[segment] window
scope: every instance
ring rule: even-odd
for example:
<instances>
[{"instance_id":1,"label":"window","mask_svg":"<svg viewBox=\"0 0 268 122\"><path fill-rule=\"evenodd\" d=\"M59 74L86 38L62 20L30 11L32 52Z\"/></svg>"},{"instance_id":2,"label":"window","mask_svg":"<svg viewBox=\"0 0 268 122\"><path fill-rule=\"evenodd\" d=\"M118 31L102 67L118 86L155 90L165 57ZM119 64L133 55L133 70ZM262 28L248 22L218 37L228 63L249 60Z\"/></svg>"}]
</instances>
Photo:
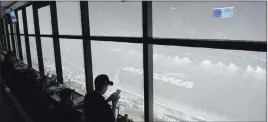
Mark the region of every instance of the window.
<instances>
[{"instance_id":1,"label":"window","mask_svg":"<svg viewBox=\"0 0 268 122\"><path fill-rule=\"evenodd\" d=\"M13 23L13 31L14 33L13 37L14 35L15 46L17 59L20 59L19 54L18 45L17 34L16 25L17 24Z\"/></svg>"},{"instance_id":2,"label":"window","mask_svg":"<svg viewBox=\"0 0 268 122\"><path fill-rule=\"evenodd\" d=\"M63 78L64 82L63 83L74 89L78 92L84 95L86 94L85 81L84 61L84 60L82 40L76 39L60 39L61 55L62 62Z\"/></svg>"},{"instance_id":3,"label":"window","mask_svg":"<svg viewBox=\"0 0 268 122\"><path fill-rule=\"evenodd\" d=\"M25 37L23 36L21 36L21 45L23 58L23 62L26 64L28 64L27 57L26 46L25 41Z\"/></svg>"},{"instance_id":4,"label":"window","mask_svg":"<svg viewBox=\"0 0 268 122\"><path fill-rule=\"evenodd\" d=\"M56 74L55 61L54 49L53 44L53 38L51 38L41 37L42 49L43 56L44 68L45 74L49 73ZM38 8L39 24L40 30L40 34L52 34L51 19L50 10L50 6L45 6L47 7L43 7L39 9Z\"/></svg>"},{"instance_id":5,"label":"window","mask_svg":"<svg viewBox=\"0 0 268 122\"><path fill-rule=\"evenodd\" d=\"M24 27L23 23L22 10L19 10L18 12L18 16L19 24L20 34L24 34Z\"/></svg>"},{"instance_id":6,"label":"window","mask_svg":"<svg viewBox=\"0 0 268 122\"><path fill-rule=\"evenodd\" d=\"M47 7L43 7L39 9L38 8L39 22L40 30L40 34L52 34L51 19L50 10L50 6L45 6Z\"/></svg>"},{"instance_id":7,"label":"window","mask_svg":"<svg viewBox=\"0 0 268 122\"><path fill-rule=\"evenodd\" d=\"M226 50L216 49L200 48L165 46L154 46L154 94L154 115L155 119L163 121L171 121L183 119L188 121L201 120L203 119L213 121L265 121L266 117L266 53L262 52L239 51L235 50Z\"/></svg>"},{"instance_id":8,"label":"window","mask_svg":"<svg viewBox=\"0 0 268 122\"><path fill-rule=\"evenodd\" d=\"M13 45L11 35L10 24L8 24L8 28L9 40L11 49L9 50L13 51Z\"/></svg>"},{"instance_id":9,"label":"window","mask_svg":"<svg viewBox=\"0 0 268 122\"><path fill-rule=\"evenodd\" d=\"M266 6L265 2L243 2L238 2L153 2L153 34L155 37L178 38L183 38L206 39L220 39L243 40L247 40L266 41ZM233 18L217 18L213 17L213 10L216 8L220 8L223 7L233 7Z\"/></svg>"},{"instance_id":10,"label":"window","mask_svg":"<svg viewBox=\"0 0 268 122\"><path fill-rule=\"evenodd\" d=\"M20 59L19 55L18 44L17 40L17 36L14 36L15 43L16 53L16 58L19 59Z\"/></svg>"},{"instance_id":11,"label":"window","mask_svg":"<svg viewBox=\"0 0 268 122\"><path fill-rule=\"evenodd\" d=\"M2 42L4 48L5 46L5 38L4 33L0 36L2 36Z\"/></svg>"},{"instance_id":12,"label":"window","mask_svg":"<svg viewBox=\"0 0 268 122\"><path fill-rule=\"evenodd\" d=\"M34 37L29 37L29 41L31 54L32 66L35 70L39 71L39 67L37 53L36 42L36 38ZM33 10L32 6L30 6L26 8L27 21L28 29L28 34L35 34L34 22L33 17Z\"/></svg>"},{"instance_id":13,"label":"window","mask_svg":"<svg viewBox=\"0 0 268 122\"><path fill-rule=\"evenodd\" d=\"M8 43L6 42L8 42L6 28L5 19L3 19L3 23L4 27L3 26L4 30L3 28L4 35L6 46L7 50L8 48Z\"/></svg>"},{"instance_id":14,"label":"window","mask_svg":"<svg viewBox=\"0 0 268 122\"><path fill-rule=\"evenodd\" d=\"M143 118L144 103L143 98L144 95L143 90L143 77L142 72L143 74L142 55L142 45L140 44L121 43L115 42L110 42L92 41L92 47L91 45L92 53L93 74L94 78L100 74L107 74L114 83L114 85L108 89L108 92L106 92L105 97L107 97L118 89L122 90L121 91L120 96L121 97L118 104L121 115L127 114L135 121L144 121Z\"/></svg>"},{"instance_id":15,"label":"window","mask_svg":"<svg viewBox=\"0 0 268 122\"><path fill-rule=\"evenodd\" d=\"M45 74L49 73L56 74L55 61L54 51L53 44L53 39L51 38L41 37L42 49L43 58L44 68Z\"/></svg>"},{"instance_id":16,"label":"window","mask_svg":"<svg viewBox=\"0 0 268 122\"><path fill-rule=\"evenodd\" d=\"M128 36L141 37L142 35L142 18L141 12L142 8L141 6L141 2L89 2L89 19L90 25L91 35L112 36Z\"/></svg>"},{"instance_id":17,"label":"window","mask_svg":"<svg viewBox=\"0 0 268 122\"><path fill-rule=\"evenodd\" d=\"M155 121L265 121L266 117L266 95L267 84L266 79L267 67L266 63L267 61L266 52L260 52L236 50L230 50L173 46L167 46L153 45L153 77L154 99L153 112ZM232 40L266 41L266 4L261 2L153 2L153 37L174 38L209 39ZM135 121L144 121L144 96L143 59L142 44L125 43L121 42L91 41L93 74L94 79L98 74L107 74L114 83L108 90L104 96L107 97L118 89L121 89L120 99L118 105L121 115L128 114L131 119ZM89 8L89 18L91 35L98 36L105 36L142 37L142 2L88 2ZM82 39L60 39L60 45L63 79L63 83L82 95L86 94L84 63L83 43ZM56 2L58 21L59 35L82 35L80 4L79 2ZM41 37L41 41L45 74L50 73L56 74L53 38L49 37ZM39 18L40 34L52 34L50 5L38 9ZM33 68L39 70L35 37L29 37L30 46ZM233 16L228 18L220 18L215 17L214 8L233 7ZM29 34L35 34L32 5L26 8ZM27 65L27 57L24 36L21 36L23 59ZM18 14L20 33L24 34L23 27L22 12L19 10ZM12 43L10 38L11 48Z\"/></svg>"},{"instance_id":18,"label":"window","mask_svg":"<svg viewBox=\"0 0 268 122\"><path fill-rule=\"evenodd\" d=\"M30 48L32 61L32 66L35 70L39 71L38 57L37 54L36 42L36 38L34 37L29 37Z\"/></svg>"},{"instance_id":19,"label":"window","mask_svg":"<svg viewBox=\"0 0 268 122\"><path fill-rule=\"evenodd\" d=\"M28 34L35 34L34 22L33 15L33 10L32 5L26 8L27 21L28 29Z\"/></svg>"},{"instance_id":20,"label":"window","mask_svg":"<svg viewBox=\"0 0 268 122\"><path fill-rule=\"evenodd\" d=\"M62 35L82 35L81 19L80 8L80 3L78 2L56 2L57 8L58 22L59 34Z\"/></svg>"}]
</instances>

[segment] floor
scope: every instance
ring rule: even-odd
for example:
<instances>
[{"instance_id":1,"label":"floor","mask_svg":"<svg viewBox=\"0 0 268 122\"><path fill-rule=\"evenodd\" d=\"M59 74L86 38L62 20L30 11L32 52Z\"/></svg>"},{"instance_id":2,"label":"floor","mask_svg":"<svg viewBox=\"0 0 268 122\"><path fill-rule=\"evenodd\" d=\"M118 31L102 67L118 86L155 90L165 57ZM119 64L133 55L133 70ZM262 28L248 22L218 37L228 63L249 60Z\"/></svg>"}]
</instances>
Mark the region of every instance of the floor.
<instances>
[{"instance_id":1,"label":"floor","mask_svg":"<svg viewBox=\"0 0 268 122\"><path fill-rule=\"evenodd\" d=\"M8 96L8 95L5 91L1 85L0 90L0 122L24 122L23 118L22 118L17 110L13 104L11 100Z\"/></svg>"}]
</instances>

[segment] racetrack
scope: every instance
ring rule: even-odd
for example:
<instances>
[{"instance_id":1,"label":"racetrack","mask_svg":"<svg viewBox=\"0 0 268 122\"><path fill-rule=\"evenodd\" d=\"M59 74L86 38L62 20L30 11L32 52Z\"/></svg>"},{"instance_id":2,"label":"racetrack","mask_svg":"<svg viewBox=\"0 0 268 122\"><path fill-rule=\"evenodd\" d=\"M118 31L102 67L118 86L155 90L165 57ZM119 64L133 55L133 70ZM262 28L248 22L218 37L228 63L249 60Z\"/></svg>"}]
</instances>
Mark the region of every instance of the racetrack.
<instances>
[{"instance_id":1,"label":"racetrack","mask_svg":"<svg viewBox=\"0 0 268 122\"><path fill-rule=\"evenodd\" d=\"M266 88L265 75L261 75L257 77L252 73L247 77L242 77L247 73L246 68L240 68L241 66L237 65L239 68L237 71L229 73L226 71L213 73L201 66L198 67L198 63L193 66L182 67L171 65L173 63L168 63L168 58L165 59L156 59L154 66L154 71L160 74L170 77L176 77L175 75L169 76L166 74L179 73L183 74L187 77L186 81L194 82L193 88L189 89L172 84L169 82L165 82L158 80L154 80L154 92L155 100L161 102L162 100L164 104L173 104L173 106L181 106L177 109L184 107L188 113L194 113L200 116L207 117L204 119L213 120L224 120L257 121L265 120L266 96L265 92ZM141 58L137 58L137 55L134 55L133 51L126 50L111 52L104 52L103 50L98 52L98 62L93 62L96 71L108 73L111 78L115 74L115 70L111 70L127 67L132 67L135 69L142 69L142 62ZM126 71L125 72L121 71L119 84L121 87L138 94L143 95L143 75L138 73ZM260 65L255 62L249 61L248 65L254 66ZM107 63L101 62L99 60L107 61ZM113 62L112 66L109 62ZM169 103L165 102L169 100Z\"/></svg>"},{"instance_id":2,"label":"racetrack","mask_svg":"<svg viewBox=\"0 0 268 122\"><path fill-rule=\"evenodd\" d=\"M158 55L154 55L154 72L163 78L157 79L154 74L154 90L155 110L159 109L162 110L164 105L166 106L162 113L163 114L172 118L177 118L170 115L172 114L177 115L178 118L191 118L195 120L201 120L195 117L190 117L188 114L201 117L205 120L224 121L230 121L234 120L245 121L264 121L266 117L266 102L266 76L265 78L266 70L262 62L251 59L247 54L236 56L245 59L241 65L238 60L237 62L233 53L230 57L235 59L230 59L227 61L223 61L223 57L227 58L230 53L225 54L222 51L220 59L215 56L210 59L206 59L205 55L213 55L208 52L203 54L199 52L188 51L187 55L182 54L183 49L178 53L179 59L172 58L176 51L169 48L173 53L167 54L168 50L156 48L154 54L158 53ZM115 79L116 70L120 70L120 75L118 75L118 88L123 90L121 95L127 94L125 97L135 96L141 97L138 101L142 104L143 88L143 73L138 71L139 68L142 72L142 54L137 50L141 50L141 45L128 46L124 45L104 45L93 43L92 51L93 57L93 73L96 75L103 73L108 75L112 81ZM62 53L64 67L69 73L74 72L70 77L75 81L84 84L83 75L82 71L84 66L81 62L83 55L66 56L70 53ZM172 79L173 77L175 81L188 82L192 82L194 86L187 88L182 85L177 85L177 83L171 80L164 80L167 79ZM69 84L79 92L83 85ZM135 70L126 70L126 67L131 67ZM76 54L75 49L69 51ZM216 58L218 61L222 60L221 63L216 63ZM140 109L136 112L142 114ZM259 55L263 60L263 54ZM128 108L132 108L134 106L128 106ZM231 62L229 65L225 62ZM260 53L255 53L256 56ZM78 76L81 78L74 78ZM248 68L250 66L253 68Z\"/></svg>"}]
</instances>

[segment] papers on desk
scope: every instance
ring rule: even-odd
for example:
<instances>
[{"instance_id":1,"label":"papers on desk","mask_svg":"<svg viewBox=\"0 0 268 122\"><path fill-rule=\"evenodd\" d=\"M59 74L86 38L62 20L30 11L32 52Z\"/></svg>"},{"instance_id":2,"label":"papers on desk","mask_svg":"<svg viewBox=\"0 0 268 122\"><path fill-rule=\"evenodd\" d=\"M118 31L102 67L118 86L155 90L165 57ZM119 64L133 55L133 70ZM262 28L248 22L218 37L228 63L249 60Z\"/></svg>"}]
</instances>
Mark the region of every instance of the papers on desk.
<instances>
[{"instance_id":1,"label":"papers on desk","mask_svg":"<svg viewBox=\"0 0 268 122\"><path fill-rule=\"evenodd\" d=\"M76 105L84 100L84 96L81 96L73 100L73 104Z\"/></svg>"},{"instance_id":2,"label":"papers on desk","mask_svg":"<svg viewBox=\"0 0 268 122\"><path fill-rule=\"evenodd\" d=\"M59 102L61 101L60 97L54 94L49 97L51 97L58 102Z\"/></svg>"},{"instance_id":3,"label":"papers on desk","mask_svg":"<svg viewBox=\"0 0 268 122\"><path fill-rule=\"evenodd\" d=\"M51 78L53 74L50 72L48 74L47 72L47 77Z\"/></svg>"},{"instance_id":4,"label":"papers on desk","mask_svg":"<svg viewBox=\"0 0 268 122\"><path fill-rule=\"evenodd\" d=\"M22 70L27 69L27 66L23 65L24 66L18 65L20 66L15 65L16 70Z\"/></svg>"},{"instance_id":5,"label":"papers on desk","mask_svg":"<svg viewBox=\"0 0 268 122\"><path fill-rule=\"evenodd\" d=\"M50 91L56 91L57 89L57 87L56 86L52 86L48 88Z\"/></svg>"}]
</instances>

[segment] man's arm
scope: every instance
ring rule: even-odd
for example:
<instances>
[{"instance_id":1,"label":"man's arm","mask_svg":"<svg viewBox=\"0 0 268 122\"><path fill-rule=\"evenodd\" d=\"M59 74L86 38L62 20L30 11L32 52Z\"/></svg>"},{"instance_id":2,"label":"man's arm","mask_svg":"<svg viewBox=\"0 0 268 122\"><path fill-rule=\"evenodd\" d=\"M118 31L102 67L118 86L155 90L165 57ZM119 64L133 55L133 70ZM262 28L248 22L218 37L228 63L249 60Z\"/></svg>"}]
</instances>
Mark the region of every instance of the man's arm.
<instances>
[{"instance_id":1,"label":"man's arm","mask_svg":"<svg viewBox=\"0 0 268 122\"><path fill-rule=\"evenodd\" d=\"M116 113L115 115L116 111L116 106L118 102L120 97L118 96L114 96L114 99L112 101L112 110L114 118L117 118L115 117Z\"/></svg>"},{"instance_id":2,"label":"man's arm","mask_svg":"<svg viewBox=\"0 0 268 122\"><path fill-rule=\"evenodd\" d=\"M114 121L115 121L116 116L115 118L116 112L116 106L120 97L115 95L115 93L114 93L107 98L109 99L106 99L107 104L109 105L110 110L111 110ZM111 101L112 101L112 106L110 107L111 106L107 103Z\"/></svg>"}]
</instances>

